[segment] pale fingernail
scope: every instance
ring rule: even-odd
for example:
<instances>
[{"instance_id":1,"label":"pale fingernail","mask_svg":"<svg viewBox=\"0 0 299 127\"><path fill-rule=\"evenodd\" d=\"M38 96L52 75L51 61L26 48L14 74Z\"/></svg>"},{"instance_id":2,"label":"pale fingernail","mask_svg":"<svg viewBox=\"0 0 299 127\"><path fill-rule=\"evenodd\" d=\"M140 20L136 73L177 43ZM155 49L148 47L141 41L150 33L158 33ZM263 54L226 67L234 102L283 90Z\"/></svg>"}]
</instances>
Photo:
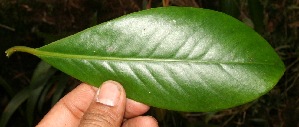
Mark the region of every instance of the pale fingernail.
<instances>
[{"instance_id":1,"label":"pale fingernail","mask_svg":"<svg viewBox=\"0 0 299 127\"><path fill-rule=\"evenodd\" d=\"M119 101L120 93L120 89L117 84L112 81L106 81L108 82L104 82L98 90L96 94L96 102L102 103L102 104L110 106L115 106L118 101Z\"/></svg>"}]
</instances>

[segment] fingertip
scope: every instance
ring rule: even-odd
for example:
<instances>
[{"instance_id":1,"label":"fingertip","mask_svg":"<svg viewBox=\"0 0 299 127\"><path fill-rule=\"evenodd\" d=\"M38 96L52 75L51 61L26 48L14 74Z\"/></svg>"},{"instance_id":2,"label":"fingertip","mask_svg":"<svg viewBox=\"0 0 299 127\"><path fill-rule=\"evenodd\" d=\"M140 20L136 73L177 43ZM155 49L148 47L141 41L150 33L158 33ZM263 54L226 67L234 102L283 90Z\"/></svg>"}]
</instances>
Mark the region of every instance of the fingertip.
<instances>
[{"instance_id":1,"label":"fingertip","mask_svg":"<svg viewBox=\"0 0 299 127\"><path fill-rule=\"evenodd\" d=\"M129 99L127 99L126 105L125 118L130 118L135 117L141 115L145 113L149 110L150 107L149 106L139 102Z\"/></svg>"},{"instance_id":2,"label":"fingertip","mask_svg":"<svg viewBox=\"0 0 299 127\"><path fill-rule=\"evenodd\" d=\"M113 81L108 81L104 82L98 90L95 97L97 103L98 102L108 106L114 106L119 102L119 98L120 99L123 92L123 89L121 85Z\"/></svg>"},{"instance_id":3,"label":"fingertip","mask_svg":"<svg viewBox=\"0 0 299 127\"><path fill-rule=\"evenodd\" d=\"M150 116L139 116L128 120L123 123L122 127L142 127L140 126L145 127L157 127L159 126L157 121L154 117Z\"/></svg>"},{"instance_id":4,"label":"fingertip","mask_svg":"<svg viewBox=\"0 0 299 127\"><path fill-rule=\"evenodd\" d=\"M92 90L97 91L99 89L97 87L93 86L83 82L83 83L80 84L76 87L91 87L91 89L94 89ZM80 89L82 88L78 88Z\"/></svg>"},{"instance_id":5,"label":"fingertip","mask_svg":"<svg viewBox=\"0 0 299 127\"><path fill-rule=\"evenodd\" d=\"M118 83L114 81L105 81L100 87L96 93L94 101L92 102L81 120L80 125L80 126L99 125L104 126L102 127L116 126L120 126L122 122L122 120L124 116L126 100L125 92L122 86Z\"/></svg>"}]
</instances>

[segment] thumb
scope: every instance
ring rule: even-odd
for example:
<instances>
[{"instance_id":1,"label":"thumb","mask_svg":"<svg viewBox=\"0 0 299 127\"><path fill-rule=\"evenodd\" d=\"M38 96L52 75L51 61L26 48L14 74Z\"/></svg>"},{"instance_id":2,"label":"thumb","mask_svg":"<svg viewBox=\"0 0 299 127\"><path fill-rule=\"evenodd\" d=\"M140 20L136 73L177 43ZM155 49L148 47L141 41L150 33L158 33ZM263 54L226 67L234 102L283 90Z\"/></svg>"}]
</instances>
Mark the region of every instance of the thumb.
<instances>
[{"instance_id":1,"label":"thumb","mask_svg":"<svg viewBox=\"0 0 299 127\"><path fill-rule=\"evenodd\" d=\"M98 90L95 96L95 100L91 102L90 106L84 114L83 118L82 118L80 123L80 127L91 127L95 126L106 127L119 127L121 124L123 120L125 110L126 98L125 92L123 88L119 83L112 81L105 81Z\"/></svg>"}]
</instances>

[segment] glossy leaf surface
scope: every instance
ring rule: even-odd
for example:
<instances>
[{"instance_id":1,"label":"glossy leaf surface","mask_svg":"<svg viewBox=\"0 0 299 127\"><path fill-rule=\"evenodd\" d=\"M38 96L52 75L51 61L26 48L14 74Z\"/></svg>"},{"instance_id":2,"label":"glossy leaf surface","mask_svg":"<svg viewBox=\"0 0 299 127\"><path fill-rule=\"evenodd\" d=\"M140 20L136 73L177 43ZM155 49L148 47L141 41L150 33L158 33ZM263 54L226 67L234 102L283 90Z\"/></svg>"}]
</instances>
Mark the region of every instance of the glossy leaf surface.
<instances>
[{"instance_id":1,"label":"glossy leaf surface","mask_svg":"<svg viewBox=\"0 0 299 127\"><path fill-rule=\"evenodd\" d=\"M284 70L284 65L278 56L269 44L253 30L237 20L229 16L219 12L204 9L180 7L167 7L147 10L130 14L88 29L40 48L34 49L22 47L13 47L7 51L8 55L15 51L21 51L30 53L35 55L66 73L84 82L97 86L107 80L114 80L120 82L124 87L127 93L127 97L152 106L173 110L184 111L213 111L233 107L256 99L270 90L278 81L283 74Z\"/></svg>"}]
</instances>

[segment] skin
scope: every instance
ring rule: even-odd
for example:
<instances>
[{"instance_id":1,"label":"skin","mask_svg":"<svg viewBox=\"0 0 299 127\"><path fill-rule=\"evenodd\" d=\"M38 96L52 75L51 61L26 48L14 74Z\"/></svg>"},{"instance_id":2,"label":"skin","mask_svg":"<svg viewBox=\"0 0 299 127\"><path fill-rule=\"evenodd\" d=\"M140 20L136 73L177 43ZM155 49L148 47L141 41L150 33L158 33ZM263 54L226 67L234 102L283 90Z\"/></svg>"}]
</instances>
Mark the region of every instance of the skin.
<instances>
[{"instance_id":1,"label":"skin","mask_svg":"<svg viewBox=\"0 0 299 127\"><path fill-rule=\"evenodd\" d=\"M149 106L143 104L130 99L126 99L126 94L124 89L119 83L112 81L108 81L103 83L99 89L84 83L81 84L61 99L45 116L39 123L37 127L53 126L56 127L73 127L77 126L84 127L139 127L158 127L158 123L153 117L149 116L140 116L149 110ZM107 98L113 100L112 106L110 103L106 103Z\"/></svg>"}]
</instances>

